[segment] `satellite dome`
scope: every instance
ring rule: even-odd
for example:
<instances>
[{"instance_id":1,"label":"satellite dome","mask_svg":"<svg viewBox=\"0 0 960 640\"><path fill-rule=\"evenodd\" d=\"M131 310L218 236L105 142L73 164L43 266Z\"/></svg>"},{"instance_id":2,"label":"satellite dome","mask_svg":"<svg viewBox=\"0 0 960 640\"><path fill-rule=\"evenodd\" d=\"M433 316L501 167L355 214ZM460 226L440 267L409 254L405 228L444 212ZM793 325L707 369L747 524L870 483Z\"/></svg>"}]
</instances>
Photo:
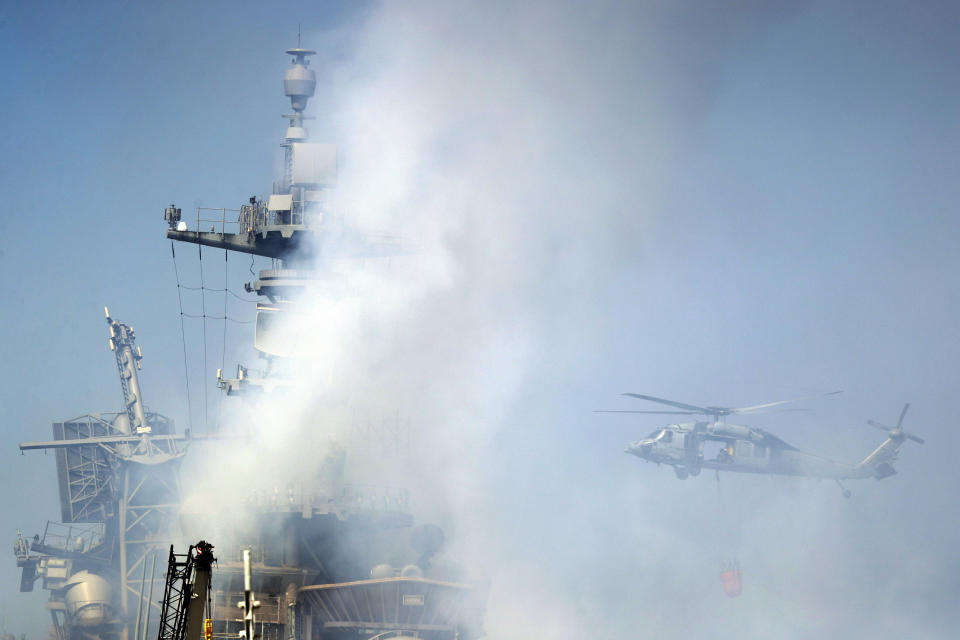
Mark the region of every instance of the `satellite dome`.
<instances>
[{"instance_id":1,"label":"satellite dome","mask_svg":"<svg viewBox=\"0 0 960 640\"><path fill-rule=\"evenodd\" d=\"M384 563L377 565L371 569L370 574L371 579L380 579L391 578L395 576L394 568L389 564Z\"/></svg>"}]
</instances>

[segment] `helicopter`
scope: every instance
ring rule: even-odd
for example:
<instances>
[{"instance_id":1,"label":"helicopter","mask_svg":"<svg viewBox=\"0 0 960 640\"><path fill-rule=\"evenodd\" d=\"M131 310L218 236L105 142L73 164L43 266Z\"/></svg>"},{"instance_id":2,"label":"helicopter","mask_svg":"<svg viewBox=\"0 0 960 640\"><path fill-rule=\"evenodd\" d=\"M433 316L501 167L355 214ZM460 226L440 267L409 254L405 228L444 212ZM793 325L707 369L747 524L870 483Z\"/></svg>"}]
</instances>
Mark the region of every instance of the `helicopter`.
<instances>
[{"instance_id":1,"label":"helicopter","mask_svg":"<svg viewBox=\"0 0 960 640\"><path fill-rule=\"evenodd\" d=\"M699 475L703 468L719 471L776 475L803 476L836 480L846 498L852 494L843 484L842 480L869 478L883 479L897 473L893 466L902 444L908 439L923 445L924 440L903 430L902 424L910 404L905 405L894 428L868 419L868 425L887 431L889 437L862 461L856 464L837 462L801 450L763 429L730 423L725 420L728 415L764 413L776 406L808 399L800 398L738 408L694 405L636 393L627 393L623 395L674 407L683 410L663 411L627 410L614 411L602 410L597 413L621 413L699 415L706 416L709 420L678 424L669 424L650 433L647 437L629 444L624 451L648 461L672 466L678 479ZM804 409L779 409L776 411L804 411ZM836 391L824 395L834 395L842 392Z\"/></svg>"}]
</instances>

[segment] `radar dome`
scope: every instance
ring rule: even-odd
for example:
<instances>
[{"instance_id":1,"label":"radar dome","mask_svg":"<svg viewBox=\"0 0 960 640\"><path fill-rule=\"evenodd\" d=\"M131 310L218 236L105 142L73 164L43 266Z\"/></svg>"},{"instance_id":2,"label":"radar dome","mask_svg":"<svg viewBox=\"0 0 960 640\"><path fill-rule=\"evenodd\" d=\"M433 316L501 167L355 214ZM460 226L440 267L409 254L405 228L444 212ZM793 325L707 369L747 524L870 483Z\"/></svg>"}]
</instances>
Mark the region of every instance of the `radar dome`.
<instances>
[{"instance_id":1,"label":"radar dome","mask_svg":"<svg viewBox=\"0 0 960 640\"><path fill-rule=\"evenodd\" d=\"M305 109L308 99L314 95L316 84L316 76L314 71L307 68L308 62L306 57L316 52L310 50L298 48L288 50L287 53L295 56L293 66L286 71L284 78L284 94L290 98L292 107L295 112L301 112Z\"/></svg>"},{"instance_id":2,"label":"radar dome","mask_svg":"<svg viewBox=\"0 0 960 640\"><path fill-rule=\"evenodd\" d=\"M423 570L419 566L414 564L404 566L401 572L401 576L407 578L423 578Z\"/></svg>"},{"instance_id":3,"label":"radar dome","mask_svg":"<svg viewBox=\"0 0 960 640\"><path fill-rule=\"evenodd\" d=\"M67 582L67 587L64 597L68 615L73 619L74 623L83 626L93 626L101 624L109 617L111 587L105 578L84 570L72 575Z\"/></svg>"},{"instance_id":4,"label":"radar dome","mask_svg":"<svg viewBox=\"0 0 960 640\"><path fill-rule=\"evenodd\" d=\"M121 412L116 416L112 422L112 426L119 432L129 434L131 431L131 427L129 417L125 412Z\"/></svg>"}]
</instances>

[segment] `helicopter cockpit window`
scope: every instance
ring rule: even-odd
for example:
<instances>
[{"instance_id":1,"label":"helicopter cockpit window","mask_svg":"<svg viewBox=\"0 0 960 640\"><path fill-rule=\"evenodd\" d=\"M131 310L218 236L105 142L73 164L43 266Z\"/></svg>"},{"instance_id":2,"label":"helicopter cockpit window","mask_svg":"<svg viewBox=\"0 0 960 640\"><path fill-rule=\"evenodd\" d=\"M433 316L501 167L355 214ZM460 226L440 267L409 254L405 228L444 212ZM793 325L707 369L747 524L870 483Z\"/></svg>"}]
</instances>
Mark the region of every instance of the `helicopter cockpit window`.
<instances>
[{"instance_id":1,"label":"helicopter cockpit window","mask_svg":"<svg viewBox=\"0 0 960 640\"><path fill-rule=\"evenodd\" d=\"M661 434L660 438L658 438L661 442L668 443L672 442L672 435L673 435L671 431L663 430Z\"/></svg>"}]
</instances>

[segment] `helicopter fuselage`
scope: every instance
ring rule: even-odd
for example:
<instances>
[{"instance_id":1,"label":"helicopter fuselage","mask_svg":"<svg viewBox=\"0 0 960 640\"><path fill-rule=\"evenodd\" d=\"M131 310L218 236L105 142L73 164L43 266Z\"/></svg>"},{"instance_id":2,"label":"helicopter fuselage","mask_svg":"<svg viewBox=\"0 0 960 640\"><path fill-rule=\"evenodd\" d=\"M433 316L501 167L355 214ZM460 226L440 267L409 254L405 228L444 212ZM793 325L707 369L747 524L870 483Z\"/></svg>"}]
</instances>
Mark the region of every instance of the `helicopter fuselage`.
<instances>
[{"instance_id":1,"label":"helicopter fuselage","mask_svg":"<svg viewBox=\"0 0 960 640\"><path fill-rule=\"evenodd\" d=\"M698 422L683 424L672 424L655 431L645 438L630 444L625 451L648 461L673 466L679 478L699 474L702 469L746 473L769 474L837 479L873 477L885 477L893 469L889 464L895 456L899 443L887 441L862 463L854 464L838 462L800 450L777 437L760 429L723 422Z\"/></svg>"},{"instance_id":2,"label":"helicopter fuselage","mask_svg":"<svg viewBox=\"0 0 960 640\"><path fill-rule=\"evenodd\" d=\"M882 479L897 473L892 463L896 461L901 445L908 439L923 445L924 439L903 430L902 425L910 404L904 405L895 427L868 420L868 424L887 432L888 438L858 464L838 462L800 450L763 429L725 422L725 417L736 414L761 413L781 405L805 399L797 398L736 408L716 406L701 406L638 393L624 393L624 395L669 406L672 410L601 410L602 413L702 415L710 417L709 421L700 421L681 424L670 424L629 445L625 452L649 461L672 466L678 477L683 479L690 475L697 475L704 469L745 473L787 475L834 479L844 490L844 497L850 497L850 492L843 487L841 479L870 478ZM823 395L836 395L842 391L835 391Z\"/></svg>"}]
</instances>

